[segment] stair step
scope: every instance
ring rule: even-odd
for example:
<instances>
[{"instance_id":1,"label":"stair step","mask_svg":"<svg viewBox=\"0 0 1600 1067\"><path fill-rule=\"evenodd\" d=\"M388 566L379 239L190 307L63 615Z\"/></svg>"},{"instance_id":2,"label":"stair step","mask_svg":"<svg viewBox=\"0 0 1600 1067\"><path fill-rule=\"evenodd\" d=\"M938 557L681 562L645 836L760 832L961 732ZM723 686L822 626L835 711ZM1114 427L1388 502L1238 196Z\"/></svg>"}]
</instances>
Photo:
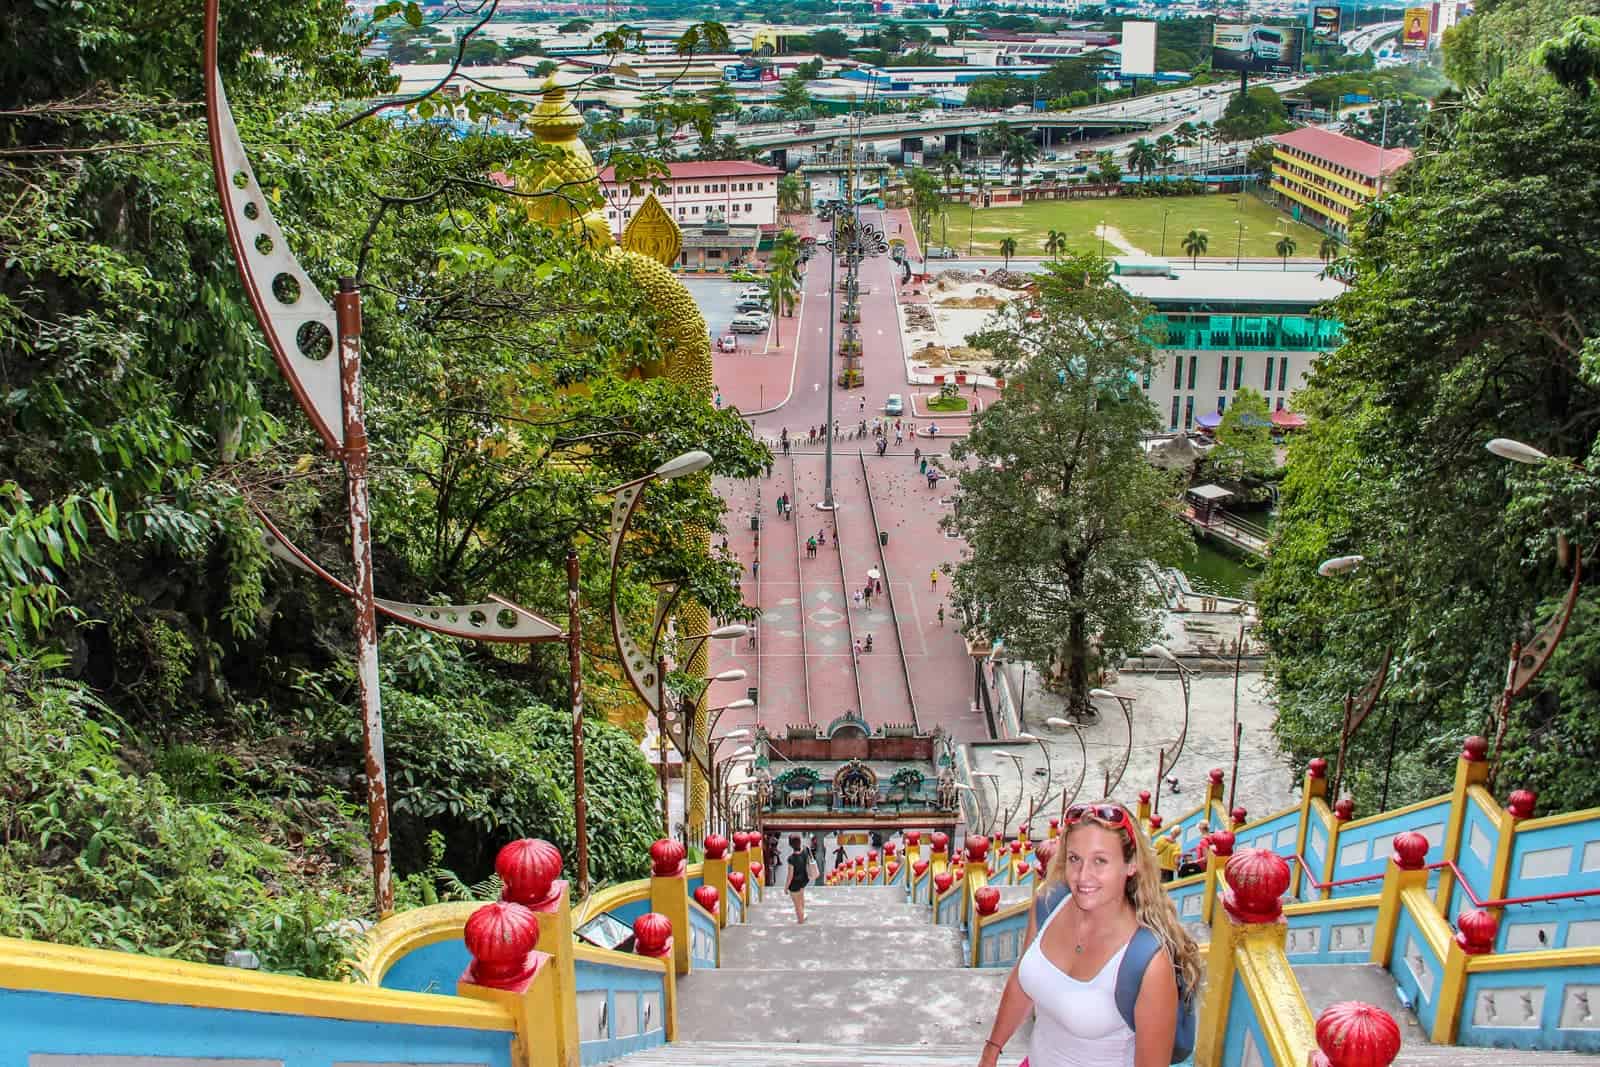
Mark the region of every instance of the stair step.
<instances>
[{"instance_id":1,"label":"stair step","mask_svg":"<svg viewBox=\"0 0 1600 1067\"><path fill-rule=\"evenodd\" d=\"M1292 968L1314 1018L1333 1003L1352 1000L1368 1003L1380 1008L1392 1016L1400 1026L1403 1049L1412 1049L1430 1045L1428 1035L1417 1021L1413 1013L1404 1007L1396 993L1394 979L1386 970L1374 964L1301 964Z\"/></svg>"},{"instance_id":2,"label":"stair step","mask_svg":"<svg viewBox=\"0 0 1600 1067\"><path fill-rule=\"evenodd\" d=\"M921 906L901 904L876 905L862 904L840 904L808 901L806 907L806 924L837 926L866 926L902 928L911 927L925 927L931 925L931 910ZM752 908L746 925L795 925L793 909L789 905L779 906L769 903L756 908Z\"/></svg>"},{"instance_id":3,"label":"stair step","mask_svg":"<svg viewBox=\"0 0 1600 1067\"><path fill-rule=\"evenodd\" d=\"M904 886L811 886L805 891L808 903L814 900L819 901L864 903L903 903L907 900ZM787 892L780 893L787 904Z\"/></svg>"},{"instance_id":4,"label":"stair step","mask_svg":"<svg viewBox=\"0 0 1600 1067\"><path fill-rule=\"evenodd\" d=\"M723 937L721 969L771 970L780 968L833 967L854 960L895 961L907 968L963 967L966 946L959 933L952 928L928 926L885 929L879 926L850 926L815 923L809 921L803 925L751 924Z\"/></svg>"},{"instance_id":5,"label":"stair step","mask_svg":"<svg viewBox=\"0 0 1600 1067\"><path fill-rule=\"evenodd\" d=\"M892 1034L943 1047L948 1041L967 1046L991 1024L1008 972L1004 970L950 969L789 969L785 967L762 971L695 971L679 983L678 1022L680 1041L726 1039L730 1018L758 1020L762 1038L782 1042L834 1042L838 1046L868 1044Z\"/></svg>"},{"instance_id":6,"label":"stair step","mask_svg":"<svg viewBox=\"0 0 1600 1067\"><path fill-rule=\"evenodd\" d=\"M914 1045L901 1046L857 1045L842 1047L833 1044L750 1042L682 1042L633 1054L617 1062L632 1067L720 1067L727 1064L737 1064L741 1067L971 1067L978 1059L982 1046ZM1013 1049L999 1058L1000 1067L1016 1067L1025 1054L1025 1045L1013 1041Z\"/></svg>"},{"instance_id":7,"label":"stair step","mask_svg":"<svg viewBox=\"0 0 1600 1067\"><path fill-rule=\"evenodd\" d=\"M1403 1043L1401 1051L1391 1067L1493 1067L1573 1067L1582 1062L1595 1063L1595 1055L1571 1052L1531 1051L1453 1046L1410 1046Z\"/></svg>"},{"instance_id":8,"label":"stair step","mask_svg":"<svg viewBox=\"0 0 1600 1067\"><path fill-rule=\"evenodd\" d=\"M1000 908L1007 908L1030 899L1033 893L1033 887L1026 885L1005 885L996 887L1000 890Z\"/></svg>"}]
</instances>

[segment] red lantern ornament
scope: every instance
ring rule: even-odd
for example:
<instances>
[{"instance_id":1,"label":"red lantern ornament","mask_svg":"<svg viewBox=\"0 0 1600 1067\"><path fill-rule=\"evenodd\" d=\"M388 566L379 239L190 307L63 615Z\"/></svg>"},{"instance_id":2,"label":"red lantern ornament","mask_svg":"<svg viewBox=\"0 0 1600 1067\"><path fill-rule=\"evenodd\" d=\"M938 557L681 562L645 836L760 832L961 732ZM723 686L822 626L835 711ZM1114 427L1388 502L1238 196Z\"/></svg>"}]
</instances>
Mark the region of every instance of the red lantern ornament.
<instances>
[{"instance_id":1,"label":"red lantern ornament","mask_svg":"<svg viewBox=\"0 0 1600 1067\"><path fill-rule=\"evenodd\" d=\"M974 899L979 915L986 916L994 914L998 907L1000 899L1000 893L997 887L985 886L977 890L974 895Z\"/></svg>"},{"instance_id":2,"label":"red lantern ornament","mask_svg":"<svg viewBox=\"0 0 1600 1067\"><path fill-rule=\"evenodd\" d=\"M946 853L949 839L948 835L942 832L935 831L931 835L930 839L932 852L938 854Z\"/></svg>"},{"instance_id":3,"label":"red lantern ornament","mask_svg":"<svg viewBox=\"0 0 1600 1067\"><path fill-rule=\"evenodd\" d=\"M1466 955L1479 955L1493 952L1498 928L1498 920L1491 912L1481 909L1464 910L1457 918L1457 933L1455 939Z\"/></svg>"},{"instance_id":4,"label":"red lantern ornament","mask_svg":"<svg viewBox=\"0 0 1600 1067\"><path fill-rule=\"evenodd\" d=\"M502 900L536 908L553 896L553 887L562 870L562 857L556 847L547 841L531 838L525 838L508 843L496 854L495 869L503 883Z\"/></svg>"},{"instance_id":5,"label":"red lantern ornament","mask_svg":"<svg viewBox=\"0 0 1600 1067\"><path fill-rule=\"evenodd\" d=\"M1057 817L1051 817L1049 820L1049 826L1052 831L1059 831L1060 819Z\"/></svg>"},{"instance_id":6,"label":"red lantern ornament","mask_svg":"<svg viewBox=\"0 0 1600 1067\"><path fill-rule=\"evenodd\" d=\"M1360 1002L1347 1001L1333 1004L1323 1011L1316 1021L1316 1035L1319 1051L1312 1054L1312 1062L1318 1067L1388 1067L1396 1057L1401 1046L1400 1030L1393 1018L1379 1008Z\"/></svg>"},{"instance_id":7,"label":"red lantern ornament","mask_svg":"<svg viewBox=\"0 0 1600 1067\"><path fill-rule=\"evenodd\" d=\"M746 878L743 873L736 871L732 871L727 874L728 883L736 893L742 894L746 885Z\"/></svg>"},{"instance_id":8,"label":"red lantern ornament","mask_svg":"<svg viewBox=\"0 0 1600 1067\"><path fill-rule=\"evenodd\" d=\"M1215 786L1219 786L1223 783L1225 776L1224 772L1222 768L1213 768L1208 773L1208 779L1211 785Z\"/></svg>"},{"instance_id":9,"label":"red lantern ornament","mask_svg":"<svg viewBox=\"0 0 1600 1067\"><path fill-rule=\"evenodd\" d=\"M735 850L742 850L747 847L747 840L748 836L745 831L735 831L731 836Z\"/></svg>"},{"instance_id":10,"label":"red lantern ornament","mask_svg":"<svg viewBox=\"0 0 1600 1067\"><path fill-rule=\"evenodd\" d=\"M711 860L725 858L729 845L728 840L721 835L712 834L705 837L703 844L705 858Z\"/></svg>"},{"instance_id":11,"label":"red lantern ornament","mask_svg":"<svg viewBox=\"0 0 1600 1067\"><path fill-rule=\"evenodd\" d=\"M886 859L895 856L897 845L891 841L885 843L883 847L883 854Z\"/></svg>"},{"instance_id":12,"label":"red lantern ornament","mask_svg":"<svg viewBox=\"0 0 1600 1067\"><path fill-rule=\"evenodd\" d=\"M1150 803L1152 793L1148 790L1140 790L1138 793L1138 800L1141 805L1146 805ZM1056 824L1056 820L1052 819L1052 825Z\"/></svg>"},{"instance_id":13,"label":"red lantern ornament","mask_svg":"<svg viewBox=\"0 0 1600 1067\"><path fill-rule=\"evenodd\" d=\"M906 844L910 848L915 848L919 847L921 839L921 832L916 830L910 830L905 832L904 836Z\"/></svg>"},{"instance_id":14,"label":"red lantern ornament","mask_svg":"<svg viewBox=\"0 0 1600 1067\"><path fill-rule=\"evenodd\" d=\"M1334 817L1340 822L1350 821L1354 814L1354 801L1352 797L1344 796L1337 800L1333 809Z\"/></svg>"},{"instance_id":15,"label":"red lantern ornament","mask_svg":"<svg viewBox=\"0 0 1600 1067\"><path fill-rule=\"evenodd\" d=\"M878 859L878 852L874 850L869 850L867 857L868 863L876 863Z\"/></svg>"},{"instance_id":16,"label":"red lantern ornament","mask_svg":"<svg viewBox=\"0 0 1600 1067\"><path fill-rule=\"evenodd\" d=\"M1248 820L1248 813L1246 808L1242 806L1235 806L1232 810L1230 814L1233 824L1237 827L1245 824Z\"/></svg>"},{"instance_id":17,"label":"red lantern ornament","mask_svg":"<svg viewBox=\"0 0 1600 1067\"><path fill-rule=\"evenodd\" d=\"M1308 765L1307 774L1308 778L1315 779L1325 779L1327 771L1327 759L1320 757L1316 757L1309 761Z\"/></svg>"},{"instance_id":18,"label":"red lantern ornament","mask_svg":"<svg viewBox=\"0 0 1600 1067\"><path fill-rule=\"evenodd\" d=\"M671 951L672 927L670 919L665 915L655 912L649 912L635 919L633 926L636 954L659 958Z\"/></svg>"},{"instance_id":19,"label":"red lantern ornament","mask_svg":"<svg viewBox=\"0 0 1600 1067\"><path fill-rule=\"evenodd\" d=\"M1228 831L1216 831L1208 835L1211 851L1221 857L1231 856L1236 840L1235 835Z\"/></svg>"},{"instance_id":20,"label":"red lantern ornament","mask_svg":"<svg viewBox=\"0 0 1600 1067\"><path fill-rule=\"evenodd\" d=\"M1224 906L1231 917L1242 923L1274 923L1282 914L1282 896L1289 886L1290 874L1287 862L1275 853L1264 849L1247 848L1231 855L1224 869L1224 874L1228 887L1224 894Z\"/></svg>"},{"instance_id":21,"label":"red lantern ornament","mask_svg":"<svg viewBox=\"0 0 1600 1067\"><path fill-rule=\"evenodd\" d=\"M945 871L939 873L934 876L934 887L938 893L943 894L949 890L954 881L954 877L950 871Z\"/></svg>"},{"instance_id":22,"label":"red lantern ornament","mask_svg":"<svg viewBox=\"0 0 1600 1067\"><path fill-rule=\"evenodd\" d=\"M695 901L706 911L712 915L716 915L721 896L715 887L708 885L701 885L695 889L693 896Z\"/></svg>"},{"instance_id":23,"label":"red lantern ornament","mask_svg":"<svg viewBox=\"0 0 1600 1067\"><path fill-rule=\"evenodd\" d=\"M1021 854L1024 846L1024 842L1020 840L1013 840L1009 846L1011 853L1015 856Z\"/></svg>"},{"instance_id":24,"label":"red lantern ornament","mask_svg":"<svg viewBox=\"0 0 1600 1067\"><path fill-rule=\"evenodd\" d=\"M1408 831L1396 835L1392 842L1392 860L1397 867L1403 870L1422 870L1426 865L1425 859L1429 848L1429 842L1423 834L1413 831Z\"/></svg>"},{"instance_id":25,"label":"red lantern ornament","mask_svg":"<svg viewBox=\"0 0 1600 1067\"><path fill-rule=\"evenodd\" d=\"M990 846L990 841L986 836L973 834L968 836L965 840L965 850L972 861L981 863L987 856Z\"/></svg>"},{"instance_id":26,"label":"red lantern ornament","mask_svg":"<svg viewBox=\"0 0 1600 1067\"><path fill-rule=\"evenodd\" d=\"M1150 830L1152 834L1161 829L1163 825L1163 817L1159 814L1151 814L1148 821Z\"/></svg>"},{"instance_id":27,"label":"red lantern ornament","mask_svg":"<svg viewBox=\"0 0 1600 1067\"><path fill-rule=\"evenodd\" d=\"M1488 741L1482 736L1471 736L1464 741L1460 759L1469 762L1485 762L1488 749Z\"/></svg>"},{"instance_id":28,"label":"red lantern ornament","mask_svg":"<svg viewBox=\"0 0 1600 1067\"><path fill-rule=\"evenodd\" d=\"M892 881L896 878L902 865L896 860L890 860L886 867L888 879Z\"/></svg>"},{"instance_id":29,"label":"red lantern ornament","mask_svg":"<svg viewBox=\"0 0 1600 1067\"><path fill-rule=\"evenodd\" d=\"M466 979L473 984L492 988L510 989L527 980L537 968L539 957L532 956L539 937L538 919L525 905L503 901L485 905L475 910L464 925L463 940L472 958Z\"/></svg>"},{"instance_id":30,"label":"red lantern ornament","mask_svg":"<svg viewBox=\"0 0 1600 1067\"><path fill-rule=\"evenodd\" d=\"M759 880L762 876L764 868L761 862L752 862L750 868L753 876Z\"/></svg>"},{"instance_id":31,"label":"red lantern ornament","mask_svg":"<svg viewBox=\"0 0 1600 1067\"><path fill-rule=\"evenodd\" d=\"M868 866L867 870L868 880L873 881L877 881L880 871L880 867L876 862Z\"/></svg>"},{"instance_id":32,"label":"red lantern ornament","mask_svg":"<svg viewBox=\"0 0 1600 1067\"><path fill-rule=\"evenodd\" d=\"M1537 796L1534 791L1526 789L1519 789L1511 793L1507 800L1506 809L1515 819L1526 819L1532 816L1536 806Z\"/></svg>"},{"instance_id":33,"label":"red lantern ornament","mask_svg":"<svg viewBox=\"0 0 1600 1067\"><path fill-rule=\"evenodd\" d=\"M662 838L652 844L649 851L652 865L652 874L657 877L680 877L684 875L686 852L684 846L675 839Z\"/></svg>"},{"instance_id":34,"label":"red lantern ornament","mask_svg":"<svg viewBox=\"0 0 1600 1067\"><path fill-rule=\"evenodd\" d=\"M929 861L919 859L912 864L912 870L915 876L919 878L923 876L929 868Z\"/></svg>"},{"instance_id":35,"label":"red lantern ornament","mask_svg":"<svg viewBox=\"0 0 1600 1067\"><path fill-rule=\"evenodd\" d=\"M1033 849L1035 857L1041 869L1047 867L1058 849L1058 839L1047 839L1036 844Z\"/></svg>"}]
</instances>

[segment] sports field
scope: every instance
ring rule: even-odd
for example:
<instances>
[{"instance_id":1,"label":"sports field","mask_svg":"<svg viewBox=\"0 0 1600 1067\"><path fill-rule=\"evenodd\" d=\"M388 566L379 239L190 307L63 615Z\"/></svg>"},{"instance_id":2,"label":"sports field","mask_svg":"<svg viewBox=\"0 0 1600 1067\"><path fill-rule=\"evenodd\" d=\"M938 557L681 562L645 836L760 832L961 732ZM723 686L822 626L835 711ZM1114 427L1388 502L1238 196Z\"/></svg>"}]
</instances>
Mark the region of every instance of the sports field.
<instances>
[{"instance_id":1,"label":"sports field","mask_svg":"<svg viewBox=\"0 0 1600 1067\"><path fill-rule=\"evenodd\" d=\"M1244 223L1242 254L1246 257L1277 257L1276 244L1285 233L1295 240L1294 258L1316 258L1323 235L1250 195L1219 194L1187 197L1044 201L1018 206L971 210L962 204L950 208L947 232L942 221L934 220L932 244L946 243L962 257L969 255L969 219L971 219L971 255L999 256L999 241L1008 235L1016 240L1016 257L1045 256L1044 242L1050 228L1064 233L1071 249L1100 252L1100 223L1106 223L1105 254L1162 254L1162 233L1165 214L1165 255L1173 260L1184 258L1182 239L1192 228L1206 232L1209 244L1204 256L1233 258L1240 238L1239 221Z\"/></svg>"}]
</instances>

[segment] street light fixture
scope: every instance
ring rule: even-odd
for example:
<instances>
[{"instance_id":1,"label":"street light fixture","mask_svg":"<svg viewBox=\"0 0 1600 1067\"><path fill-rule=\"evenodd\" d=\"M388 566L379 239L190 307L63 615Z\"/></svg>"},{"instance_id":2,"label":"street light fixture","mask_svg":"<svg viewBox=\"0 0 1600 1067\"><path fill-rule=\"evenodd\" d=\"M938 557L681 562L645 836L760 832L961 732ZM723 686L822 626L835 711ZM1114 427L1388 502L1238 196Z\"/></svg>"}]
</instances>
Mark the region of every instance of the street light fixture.
<instances>
[{"instance_id":1,"label":"street light fixture","mask_svg":"<svg viewBox=\"0 0 1600 1067\"><path fill-rule=\"evenodd\" d=\"M1531 465L1547 461L1551 457L1538 448L1513 439L1503 438L1495 438L1486 443L1486 449L1498 457L1515 462Z\"/></svg>"},{"instance_id":2,"label":"street light fixture","mask_svg":"<svg viewBox=\"0 0 1600 1067\"><path fill-rule=\"evenodd\" d=\"M1163 644L1157 643L1150 648L1157 656L1167 661L1176 669L1183 696L1184 709L1182 727L1170 750L1163 746L1158 751L1158 766L1152 811L1159 812L1160 793L1164 778L1168 771L1175 768L1185 743L1190 720L1192 696L1191 676L1194 672L1179 660L1177 656Z\"/></svg>"},{"instance_id":3,"label":"street light fixture","mask_svg":"<svg viewBox=\"0 0 1600 1067\"><path fill-rule=\"evenodd\" d=\"M1080 772L1079 777L1070 795L1069 795L1064 784L1061 791L1061 809L1064 818L1065 809L1074 801L1081 791L1087 772L1087 748L1083 733L1083 725L1065 718L1052 716L1045 719L1046 724L1054 728L1071 730L1078 741L1080 748Z\"/></svg>"},{"instance_id":4,"label":"street light fixture","mask_svg":"<svg viewBox=\"0 0 1600 1067\"><path fill-rule=\"evenodd\" d=\"M1131 756L1131 750L1133 737L1132 710L1135 698L1101 688L1095 688L1090 691L1091 698L1104 699L1111 699L1117 702L1124 716L1127 729L1127 742L1122 759L1114 777L1108 767L1105 772L1103 797L1109 798L1120 784Z\"/></svg>"},{"instance_id":5,"label":"street light fixture","mask_svg":"<svg viewBox=\"0 0 1600 1067\"><path fill-rule=\"evenodd\" d=\"M1355 554L1335 557L1325 560L1318 566L1317 571L1320 576L1327 577L1351 572L1363 563L1365 559L1364 555Z\"/></svg>"}]
</instances>

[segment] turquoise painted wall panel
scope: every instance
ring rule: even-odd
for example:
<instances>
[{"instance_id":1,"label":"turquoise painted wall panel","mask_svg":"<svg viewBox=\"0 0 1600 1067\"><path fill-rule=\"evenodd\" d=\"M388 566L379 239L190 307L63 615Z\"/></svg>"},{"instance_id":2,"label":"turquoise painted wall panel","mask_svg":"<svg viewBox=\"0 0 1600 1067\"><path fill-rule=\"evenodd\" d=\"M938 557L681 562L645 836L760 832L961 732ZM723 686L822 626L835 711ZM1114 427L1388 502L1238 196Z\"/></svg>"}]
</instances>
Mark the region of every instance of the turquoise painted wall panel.
<instances>
[{"instance_id":1,"label":"turquoise painted wall panel","mask_svg":"<svg viewBox=\"0 0 1600 1067\"><path fill-rule=\"evenodd\" d=\"M979 935L979 954L977 966L981 968L1007 968L1013 965L1026 947L1023 943L1029 914L1025 911L1019 914L985 924Z\"/></svg>"},{"instance_id":2,"label":"turquoise painted wall panel","mask_svg":"<svg viewBox=\"0 0 1600 1067\"><path fill-rule=\"evenodd\" d=\"M1377 907L1369 907L1322 913L1290 915L1287 920L1286 955L1292 964L1329 964L1366 963L1369 958L1377 917Z\"/></svg>"},{"instance_id":3,"label":"turquoise painted wall panel","mask_svg":"<svg viewBox=\"0 0 1600 1067\"><path fill-rule=\"evenodd\" d=\"M691 964L695 968L716 968L718 964L718 927L716 921L698 909L690 907Z\"/></svg>"},{"instance_id":4,"label":"turquoise painted wall panel","mask_svg":"<svg viewBox=\"0 0 1600 1067\"><path fill-rule=\"evenodd\" d=\"M470 962L470 955L460 939L424 946L401 957L384 975L380 983L382 988L454 996L458 980Z\"/></svg>"},{"instance_id":5,"label":"turquoise painted wall panel","mask_svg":"<svg viewBox=\"0 0 1600 1067\"><path fill-rule=\"evenodd\" d=\"M2 990L0 996L0 1067L27 1067L31 1054L257 1059L280 1061L287 1067L325 1067L340 1061L415 1064L430 1063L511 1067L511 1033L504 1032L311 1018L275 1013L188 1007L29 991Z\"/></svg>"},{"instance_id":6,"label":"turquoise painted wall panel","mask_svg":"<svg viewBox=\"0 0 1600 1067\"><path fill-rule=\"evenodd\" d=\"M574 967L578 999L580 1063L587 1065L608 1062L625 1055L665 1043L665 993L663 977L658 973L633 968L579 960Z\"/></svg>"},{"instance_id":7,"label":"turquoise painted wall panel","mask_svg":"<svg viewBox=\"0 0 1600 1067\"><path fill-rule=\"evenodd\" d=\"M1402 832L1421 832L1429 839L1426 861L1432 863L1442 858L1445 823L1449 813L1449 798L1445 797L1424 808L1346 829L1339 834L1336 845L1337 853L1332 881L1372 875L1372 881L1350 886L1334 887L1333 896L1360 895L1376 891L1391 855L1393 837Z\"/></svg>"},{"instance_id":8,"label":"turquoise painted wall panel","mask_svg":"<svg viewBox=\"0 0 1600 1067\"><path fill-rule=\"evenodd\" d=\"M1442 965L1406 908L1402 905L1396 931L1396 937L1389 970L1394 976L1398 987L1411 999L1414 1011L1425 1032L1431 1032L1436 1014L1436 1006L1443 973Z\"/></svg>"},{"instance_id":9,"label":"turquoise painted wall panel","mask_svg":"<svg viewBox=\"0 0 1600 1067\"><path fill-rule=\"evenodd\" d=\"M1600 968L1592 966L1474 974L1468 977L1457 1041L1461 1044L1485 1047L1555 1050L1600 1053Z\"/></svg>"},{"instance_id":10,"label":"turquoise painted wall panel","mask_svg":"<svg viewBox=\"0 0 1600 1067\"><path fill-rule=\"evenodd\" d=\"M1228 1017L1224 1033L1224 1049L1221 1062L1231 1066L1245 1063L1247 1046L1253 1047L1257 1054L1255 1063L1265 1062L1264 1055L1265 1046L1255 1008L1247 993L1242 979L1235 975L1232 990Z\"/></svg>"}]
</instances>

